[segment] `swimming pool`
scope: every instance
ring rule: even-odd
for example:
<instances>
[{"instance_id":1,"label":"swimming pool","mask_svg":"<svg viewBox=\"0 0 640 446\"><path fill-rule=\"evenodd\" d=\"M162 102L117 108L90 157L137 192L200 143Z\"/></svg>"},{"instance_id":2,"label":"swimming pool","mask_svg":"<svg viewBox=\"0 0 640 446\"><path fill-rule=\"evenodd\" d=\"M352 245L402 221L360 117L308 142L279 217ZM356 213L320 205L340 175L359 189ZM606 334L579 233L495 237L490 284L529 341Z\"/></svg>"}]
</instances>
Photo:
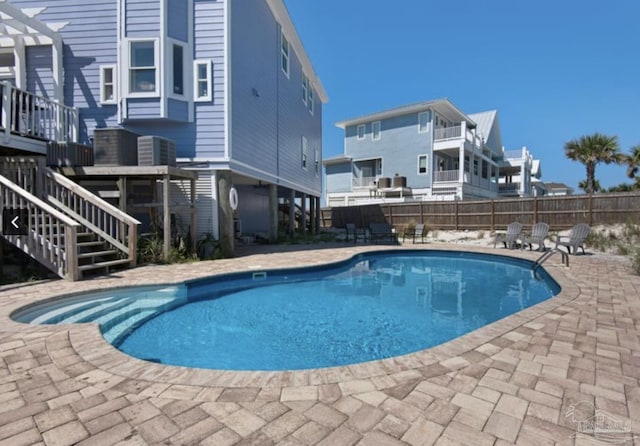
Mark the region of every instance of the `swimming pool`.
<instances>
[{"instance_id":1,"label":"swimming pool","mask_svg":"<svg viewBox=\"0 0 640 446\"><path fill-rule=\"evenodd\" d=\"M540 280L532 275L532 262L495 255L444 251L402 250L360 254L349 260L327 266L240 273L206 278L169 286L126 288L60 299L22 309L12 315L14 320L32 323L65 323L98 322L106 340L129 355L154 362L195 367L237 370L291 370L343 365L395 356L435 346L547 299L560 291L559 286L540 268Z\"/></svg>"}]
</instances>

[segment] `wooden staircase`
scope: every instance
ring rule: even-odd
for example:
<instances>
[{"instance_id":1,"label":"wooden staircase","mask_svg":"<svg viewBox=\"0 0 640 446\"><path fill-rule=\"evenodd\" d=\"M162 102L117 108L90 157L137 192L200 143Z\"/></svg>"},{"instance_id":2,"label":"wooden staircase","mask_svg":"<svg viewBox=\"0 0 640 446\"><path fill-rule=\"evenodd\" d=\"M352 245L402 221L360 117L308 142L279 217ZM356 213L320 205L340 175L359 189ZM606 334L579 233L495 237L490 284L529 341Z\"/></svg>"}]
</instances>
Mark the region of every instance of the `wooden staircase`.
<instances>
[{"instance_id":1,"label":"wooden staircase","mask_svg":"<svg viewBox=\"0 0 640 446\"><path fill-rule=\"evenodd\" d=\"M1 157L0 162L0 208L24 209L29 213L27 235L12 235L2 234L3 238L63 278L78 281L86 272L98 270L109 272L112 268L125 266L134 267L136 263L136 248L138 221L93 194L67 178L44 166L44 160L33 158Z\"/></svg>"}]
</instances>

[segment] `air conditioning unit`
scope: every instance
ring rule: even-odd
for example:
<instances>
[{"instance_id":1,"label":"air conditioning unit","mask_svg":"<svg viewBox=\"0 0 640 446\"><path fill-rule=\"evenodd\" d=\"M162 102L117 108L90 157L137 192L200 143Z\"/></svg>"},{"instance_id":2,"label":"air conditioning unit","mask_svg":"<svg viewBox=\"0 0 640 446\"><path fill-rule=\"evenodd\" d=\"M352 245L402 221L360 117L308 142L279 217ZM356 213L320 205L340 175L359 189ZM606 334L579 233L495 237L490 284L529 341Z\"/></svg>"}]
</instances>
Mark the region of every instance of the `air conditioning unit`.
<instances>
[{"instance_id":1,"label":"air conditioning unit","mask_svg":"<svg viewBox=\"0 0 640 446\"><path fill-rule=\"evenodd\" d=\"M176 151L175 142L169 139L157 136L140 136L138 139L138 165L144 166L157 165L163 165L176 166Z\"/></svg>"}]
</instances>

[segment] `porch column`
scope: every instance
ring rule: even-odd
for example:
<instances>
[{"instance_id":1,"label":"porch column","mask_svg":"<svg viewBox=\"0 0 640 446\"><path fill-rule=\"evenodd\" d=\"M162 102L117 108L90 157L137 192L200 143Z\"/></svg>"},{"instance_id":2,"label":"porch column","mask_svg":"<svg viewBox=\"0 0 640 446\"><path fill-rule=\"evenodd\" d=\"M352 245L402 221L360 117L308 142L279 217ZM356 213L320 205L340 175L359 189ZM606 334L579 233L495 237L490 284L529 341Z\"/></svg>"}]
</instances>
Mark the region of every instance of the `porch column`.
<instances>
[{"instance_id":1,"label":"porch column","mask_svg":"<svg viewBox=\"0 0 640 446\"><path fill-rule=\"evenodd\" d=\"M276 243L278 236L278 201L277 184L269 184L269 229L268 238L270 243Z\"/></svg>"},{"instance_id":2,"label":"porch column","mask_svg":"<svg viewBox=\"0 0 640 446\"><path fill-rule=\"evenodd\" d=\"M164 231L163 250L164 258L167 262L169 260L171 244L171 222L169 205L170 183L170 179L169 175L164 175L162 179L163 185L163 233Z\"/></svg>"},{"instance_id":3,"label":"porch column","mask_svg":"<svg viewBox=\"0 0 640 446\"><path fill-rule=\"evenodd\" d=\"M464 175L465 153L464 147L464 143L463 142L460 146L459 152L458 173L459 179L458 183L460 184L464 184L465 180Z\"/></svg>"},{"instance_id":4,"label":"porch column","mask_svg":"<svg viewBox=\"0 0 640 446\"><path fill-rule=\"evenodd\" d=\"M311 234L316 236L317 232L317 221L316 217L317 209L316 202L317 198L315 197L311 197L309 198L310 204L310 214Z\"/></svg>"},{"instance_id":5,"label":"porch column","mask_svg":"<svg viewBox=\"0 0 640 446\"><path fill-rule=\"evenodd\" d=\"M307 211L306 213L307 208L306 204L307 200L307 195L306 193L302 193L301 198L301 225L300 232L302 236L306 235L307 231Z\"/></svg>"},{"instance_id":6,"label":"porch column","mask_svg":"<svg viewBox=\"0 0 640 446\"><path fill-rule=\"evenodd\" d=\"M295 232L295 194L296 196L295 190L291 189L290 191L289 202L289 234L292 238Z\"/></svg>"},{"instance_id":7,"label":"porch column","mask_svg":"<svg viewBox=\"0 0 640 446\"><path fill-rule=\"evenodd\" d=\"M224 257L235 257L234 217L229 198L229 193L232 184L231 171L217 171L216 177L217 183L218 195L217 195L220 214L219 229L219 238L221 245L222 253Z\"/></svg>"}]
</instances>

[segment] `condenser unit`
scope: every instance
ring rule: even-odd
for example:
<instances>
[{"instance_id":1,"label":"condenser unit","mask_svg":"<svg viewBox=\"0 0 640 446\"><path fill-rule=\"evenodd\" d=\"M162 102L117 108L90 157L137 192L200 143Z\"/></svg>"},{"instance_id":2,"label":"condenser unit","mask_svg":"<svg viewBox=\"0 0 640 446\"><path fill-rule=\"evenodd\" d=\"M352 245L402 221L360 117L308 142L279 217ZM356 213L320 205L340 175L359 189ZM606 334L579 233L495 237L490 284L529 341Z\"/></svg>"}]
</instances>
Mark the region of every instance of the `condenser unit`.
<instances>
[{"instance_id":1,"label":"condenser unit","mask_svg":"<svg viewBox=\"0 0 640 446\"><path fill-rule=\"evenodd\" d=\"M157 136L140 136L138 139L138 165L144 166L155 165L163 165L176 166L176 151L175 142L169 139Z\"/></svg>"}]
</instances>

